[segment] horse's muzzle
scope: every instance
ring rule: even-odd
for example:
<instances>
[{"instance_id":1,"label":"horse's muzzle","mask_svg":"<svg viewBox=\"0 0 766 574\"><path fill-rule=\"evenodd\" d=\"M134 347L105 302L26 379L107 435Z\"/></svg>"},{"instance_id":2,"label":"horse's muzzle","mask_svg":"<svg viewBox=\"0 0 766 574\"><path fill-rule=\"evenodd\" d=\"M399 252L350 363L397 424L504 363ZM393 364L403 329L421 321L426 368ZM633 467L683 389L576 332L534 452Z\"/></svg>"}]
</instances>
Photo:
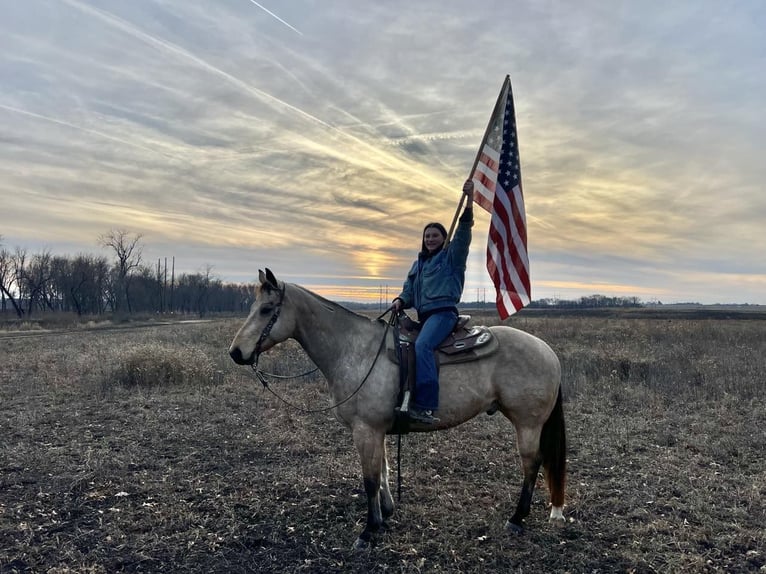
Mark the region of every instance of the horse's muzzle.
<instances>
[{"instance_id":1,"label":"horse's muzzle","mask_svg":"<svg viewBox=\"0 0 766 574\"><path fill-rule=\"evenodd\" d=\"M234 362L240 365L253 365L255 362L255 352L251 353L249 357L245 358L242 353L239 347L235 347L229 351L229 353Z\"/></svg>"}]
</instances>

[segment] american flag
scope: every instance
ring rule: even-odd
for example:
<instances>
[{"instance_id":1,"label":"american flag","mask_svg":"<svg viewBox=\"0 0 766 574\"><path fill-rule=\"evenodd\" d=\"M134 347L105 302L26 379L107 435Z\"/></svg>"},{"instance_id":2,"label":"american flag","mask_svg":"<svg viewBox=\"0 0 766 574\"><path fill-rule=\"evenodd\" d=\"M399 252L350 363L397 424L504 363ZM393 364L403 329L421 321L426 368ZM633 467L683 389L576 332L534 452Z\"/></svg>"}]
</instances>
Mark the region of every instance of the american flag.
<instances>
[{"instance_id":1,"label":"american flag","mask_svg":"<svg viewBox=\"0 0 766 574\"><path fill-rule=\"evenodd\" d=\"M496 303L500 318L504 319L530 302L531 295L525 212L522 189L514 106L509 75L506 78L490 120L471 175L475 188L475 202L491 214L487 251L487 268L496 290Z\"/></svg>"}]
</instances>

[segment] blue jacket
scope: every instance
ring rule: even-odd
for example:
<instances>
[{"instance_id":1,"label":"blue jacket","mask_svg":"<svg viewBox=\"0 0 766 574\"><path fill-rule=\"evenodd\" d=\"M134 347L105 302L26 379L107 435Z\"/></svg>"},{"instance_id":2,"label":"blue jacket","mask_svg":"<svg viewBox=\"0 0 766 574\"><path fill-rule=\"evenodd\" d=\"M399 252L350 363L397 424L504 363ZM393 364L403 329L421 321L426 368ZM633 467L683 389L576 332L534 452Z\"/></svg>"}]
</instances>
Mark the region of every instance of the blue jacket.
<instances>
[{"instance_id":1,"label":"blue jacket","mask_svg":"<svg viewBox=\"0 0 766 574\"><path fill-rule=\"evenodd\" d=\"M472 210L466 210L461 216L454 237L447 247L429 258L427 253L421 252L409 271L402 290L398 298L402 300L404 308L414 307L420 316L431 311L456 307L461 297L464 285L467 259L472 236L473 216Z\"/></svg>"}]
</instances>

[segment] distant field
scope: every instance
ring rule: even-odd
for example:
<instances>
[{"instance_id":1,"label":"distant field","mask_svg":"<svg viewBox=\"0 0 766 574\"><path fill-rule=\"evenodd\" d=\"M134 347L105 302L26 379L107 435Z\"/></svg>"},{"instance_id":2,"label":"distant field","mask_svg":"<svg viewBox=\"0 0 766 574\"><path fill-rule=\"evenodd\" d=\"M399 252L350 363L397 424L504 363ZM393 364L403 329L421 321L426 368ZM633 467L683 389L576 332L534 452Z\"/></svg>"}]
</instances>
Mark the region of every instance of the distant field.
<instances>
[{"instance_id":1,"label":"distant field","mask_svg":"<svg viewBox=\"0 0 766 574\"><path fill-rule=\"evenodd\" d=\"M543 572L766 572L766 397L766 314L740 312L643 311L593 313L523 312L509 323L544 338L562 359L569 449L569 472L565 527L547 524L547 490L540 480L525 534L516 537L502 528L514 508L521 482L512 425L500 415L483 416L448 432L403 437L401 468L404 492L389 529L369 552L350 551L367 508L351 436L330 414L304 415L286 406L262 389L247 368L235 366L225 353L240 319L110 330L81 328L24 338L0 337L0 573L21 572L496 572L530 573ZM277 383L277 390L295 404L310 406L327 405L322 376ZM310 365L297 344L287 343L265 357L263 367L286 374L306 370ZM396 491L396 441L391 437L389 451ZM492 316L473 313L480 322L492 323Z\"/></svg>"}]
</instances>

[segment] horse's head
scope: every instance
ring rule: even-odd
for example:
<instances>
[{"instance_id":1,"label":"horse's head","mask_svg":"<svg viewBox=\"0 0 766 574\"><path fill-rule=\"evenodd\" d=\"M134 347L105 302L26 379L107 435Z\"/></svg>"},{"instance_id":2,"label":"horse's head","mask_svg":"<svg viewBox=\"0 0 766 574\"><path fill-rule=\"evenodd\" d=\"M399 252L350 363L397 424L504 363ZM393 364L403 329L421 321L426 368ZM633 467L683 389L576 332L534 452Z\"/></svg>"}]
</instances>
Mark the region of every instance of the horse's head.
<instances>
[{"instance_id":1,"label":"horse's head","mask_svg":"<svg viewBox=\"0 0 766 574\"><path fill-rule=\"evenodd\" d=\"M260 284L256 287L255 298L248 317L236 335L229 349L229 354L237 364L246 365L251 365L255 363L259 354L291 336L293 321L284 306L285 298L285 283L277 280L273 273L267 268L265 272L259 270L259 278Z\"/></svg>"}]
</instances>

